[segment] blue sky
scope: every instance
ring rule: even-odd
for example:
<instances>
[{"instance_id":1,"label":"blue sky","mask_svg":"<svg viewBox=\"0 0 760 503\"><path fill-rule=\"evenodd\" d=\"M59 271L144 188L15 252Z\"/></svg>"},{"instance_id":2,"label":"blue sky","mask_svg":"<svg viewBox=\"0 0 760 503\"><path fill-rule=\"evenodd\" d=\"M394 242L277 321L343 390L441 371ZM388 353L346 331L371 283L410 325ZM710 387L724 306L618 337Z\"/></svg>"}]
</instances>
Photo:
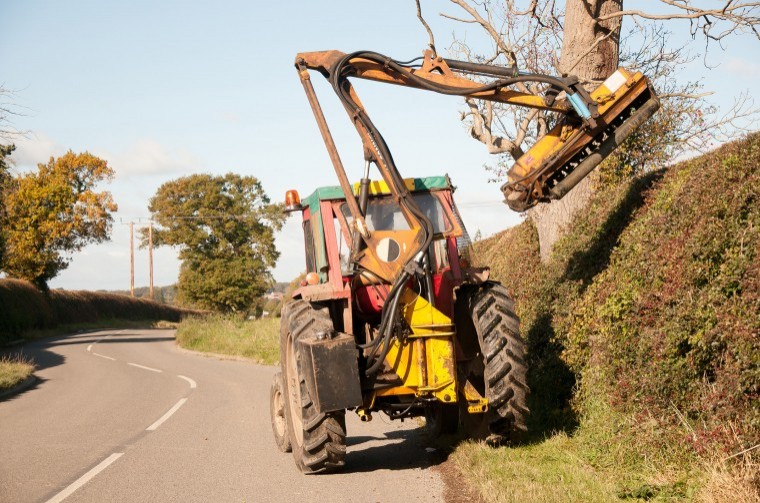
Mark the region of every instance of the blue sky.
<instances>
[{"instance_id":1,"label":"blue sky","mask_svg":"<svg viewBox=\"0 0 760 503\"><path fill-rule=\"evenodd\" d=\"M300 51L372 49L402 59L418 56L425 47L428 37L417 20L413 1L367 2L258 2L254 1L180 2L13 1L0 0L0 84L16 91L14 100L24 114L13 119L15 127L29 133L17 141L15 160L20 171L68 150L87 150L108 160L118 175L108 187L119 205L111 242L85 248L50 286L74 289L126 289L129 285L129 228L121 222L146 222L148 200L162 182L188 174L234 172L258 177L273 200L280 200L287 189L296 188L304 195L320 185L336 184L333 172L293 66L294 55ZM521 221L501 203L498 185L489 183L482 165L492 160L481 145L468 137L458 118L461 105L456 99L370 83L358 83L361 98L394 152L394 156L405 177L449 173L459 189L457 196L468 229L488 235ZM717 91L713 101L724 106L743 90L760 94L760 65L756 57L759 42L744 35L729 41L726 50L711 49L709 60L715 70L696 62L683 73L689 78L705 78L705 88ZM323 79L314 79L350 176L357 179L362 165L361 149L355 133ZM288 281L304 268L298 218L292 216L276 241L282 254L274 274L277 280ZM438 47L448 47L454 30L474 41L481 33L438 17L438 11L457 12L445 2L423 2L423 9L436 34ZM175 250L161 249L155 251L155 284L175 283L179 269ZM139 249L136 256L136 285L148 283L147 252ZM687 26L674 26L677 37L688 43ZM703 42L696 41L694 51L702 50Z\"/></svg>"}]
</instances>

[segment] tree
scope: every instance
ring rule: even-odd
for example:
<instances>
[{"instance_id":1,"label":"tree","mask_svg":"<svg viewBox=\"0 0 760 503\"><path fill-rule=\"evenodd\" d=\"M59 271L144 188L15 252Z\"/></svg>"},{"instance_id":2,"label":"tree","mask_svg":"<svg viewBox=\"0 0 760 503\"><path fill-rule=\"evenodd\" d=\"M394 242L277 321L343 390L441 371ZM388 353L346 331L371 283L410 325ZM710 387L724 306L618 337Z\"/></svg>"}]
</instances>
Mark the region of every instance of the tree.
<instances>
[{"instance_id":1,"label":"tree","mask_svg":"<svg viewBox=\"0 0 760 503\"><path fill-rule=\"evenodd\" d=\"M7 160L15 149L15 145L0 145L0 223L5 222L5 209L4 205L5 195L10 186L11 177L10 172L10 164ZM0 269L1 271L4 258L4 250L5 246L3 233L0 228Z\"/></svg>"},{"instance_id":2,"label":"tree","mask_svg":"<svg viewBox=\"0 0 760 503\"><path fill-rule=\"evenodd\" d=\"M168 245L178 247L182 263L178 285L179 295L184 302L203 308L219 311L244 311L272 285L273 281L270 271L279 256L274 243L274 233L282 227L284 216L279 205L272 204L257 178L229 173L223 176L198 174L180 178L163 184L151 199L149 205L152 218L160 227L153 232L154 246ZM143 234L143 245L147 238Z\"/></svg>"},{"instance_id":3,"label":"tree","mask_svg":"<svg viewBox=\"0 0 760 503\"><path fill-rule=\"evenodd\" d=\"M14 91L6 88L0 83L0 140L4 140L9 141L18 136L22 136L24 132L18 131L13 125L11 119L14 116L24 115L21 111L24 108L17 106L14 102Z\"/></svg>"},{"instance_id":4,"label":"tree","mask_svg":"<svg viewBox=\"0 0 760 503\"><path fill-rule=\"evenodd\" d=\"M28 280L47 290L47 282L67 267L71 259L67 254L80 250L89 243L108 241L112 223L112 213L118 208L109 192L97 192L93 190L100 181L110 181L115 174L105 161L87 152L78 155L70 151L56 159L51 157L47 164L38 164L38 171L17 176L7 184L3 200L2 232L6 245L6 253L2 268L9 276Z\"/></svg>"},{"instance_id":5,"label":"tree","mask_svg":"<svg viewBox=\"0 0 760 503\"><path fill-rule=\"evenodd\" d=\"M632 137L624 154L613 156L606 166L622 161L624 170L634 174L686 150L703 151L728 138L730 134L744 128L740 121L756 115L748 96L740 96L732 108L720 116L716 108L707 104L699 82L682 82L677 78L679 68L691 58L685 48L672 46L664 23L679 20L690 23L692 37L702 36L708 45L736 33L752 33L759 38L760 9L757 3L723 0L714 8L695 7L691 0L662 0L646 3L646 8L658 11L625 10L623 0L568 0L563 4L554 0L496 1L450 0L464 15L441 14L457 22L478 26L487 36L486 49L477 50L460 38L454 40L451 50L457 57L479 62L513 65L532 73L573 74L592 88L599 84L621 64L640 71L652 78L663 102L662 108L644 131ZM466 99L466 110L462 115L472 137L485 144L489 152L500 156L496 165L489 167L497 180L503 177L509 165L551 127L555 118L551 113L523 109ZM528 213L538 228L542 260L548 260L553 245L576 212L585 205L594 190L590 176L561 200L537 206ZM636 26L628 36L622 36L622 20L632 19ZM542 85L521 85L521 91L542 92ZM430 46L435 47L432 33L423 21L430 37ZM418 1L418 16L422 21Z\"/></svg>"}]
</instances>

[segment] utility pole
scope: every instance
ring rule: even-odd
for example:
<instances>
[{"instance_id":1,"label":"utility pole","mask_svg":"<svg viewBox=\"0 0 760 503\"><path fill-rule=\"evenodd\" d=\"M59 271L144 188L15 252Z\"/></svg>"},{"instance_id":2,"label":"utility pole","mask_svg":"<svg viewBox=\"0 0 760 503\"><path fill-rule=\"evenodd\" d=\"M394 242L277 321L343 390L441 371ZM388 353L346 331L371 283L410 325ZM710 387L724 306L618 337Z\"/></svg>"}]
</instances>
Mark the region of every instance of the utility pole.
<instances>
[{"instance_id":1,"label":"utility pole","mask_svg":"<svg viewBox=\"0 0 760 503\"><path fill-rule=\"evenodd\" d=\"M130 222L130 293L131 297L134 297L134 222Z\"/></svg>"},{"instance_id":2,"label":"utility pole","mask_svg":"<svg viewBox=\"0 0 760 503\"><path fill-rule=\"evenodd\" d=\"M151 301L154 297L153 278L153 254L152 231L152 220L149 224L149 285L149 295Z\"/></svg>"}]
</instances>

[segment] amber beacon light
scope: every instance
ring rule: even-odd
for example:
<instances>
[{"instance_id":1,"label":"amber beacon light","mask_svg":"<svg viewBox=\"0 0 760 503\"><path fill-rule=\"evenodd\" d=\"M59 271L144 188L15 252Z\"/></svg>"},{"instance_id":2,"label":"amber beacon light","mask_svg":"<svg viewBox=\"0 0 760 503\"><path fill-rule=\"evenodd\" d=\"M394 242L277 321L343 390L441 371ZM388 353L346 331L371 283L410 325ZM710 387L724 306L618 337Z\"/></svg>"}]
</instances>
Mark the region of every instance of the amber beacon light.
<instances>
[{"instance_id":1,"label":"amber beacon light","mask_svg":"<svg viewBox=\"0 0 760 503\"><path fill-rule=\"evenodd\" d=\"M298 194L297 190L287 190L285 197L285 212L292 212L301 210L302 208L299 194Z\"/></svg>"}]
</instances>

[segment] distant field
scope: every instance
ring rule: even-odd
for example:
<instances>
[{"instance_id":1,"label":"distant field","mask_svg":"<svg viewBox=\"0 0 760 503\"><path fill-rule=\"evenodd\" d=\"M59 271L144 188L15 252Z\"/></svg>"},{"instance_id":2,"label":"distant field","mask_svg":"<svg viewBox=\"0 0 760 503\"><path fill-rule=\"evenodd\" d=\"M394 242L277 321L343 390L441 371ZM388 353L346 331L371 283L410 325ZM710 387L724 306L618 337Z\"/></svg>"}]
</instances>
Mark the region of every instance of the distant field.
<instances>
[{"instance_id":1,"label":"distant field","mask_svg":"<svg viewBox=\"0 0 760 503\"><path fill-rule=\"evenodd\" d=\"M276 364L279 360L279 318L264 318L257 320L241 320L230 317L218 316L190 317L183 320L179 325L176 335L177 343L184 348L207 353L228 355L247 358L259 363L271 365Z\"/></svg>"}]
</instances>

